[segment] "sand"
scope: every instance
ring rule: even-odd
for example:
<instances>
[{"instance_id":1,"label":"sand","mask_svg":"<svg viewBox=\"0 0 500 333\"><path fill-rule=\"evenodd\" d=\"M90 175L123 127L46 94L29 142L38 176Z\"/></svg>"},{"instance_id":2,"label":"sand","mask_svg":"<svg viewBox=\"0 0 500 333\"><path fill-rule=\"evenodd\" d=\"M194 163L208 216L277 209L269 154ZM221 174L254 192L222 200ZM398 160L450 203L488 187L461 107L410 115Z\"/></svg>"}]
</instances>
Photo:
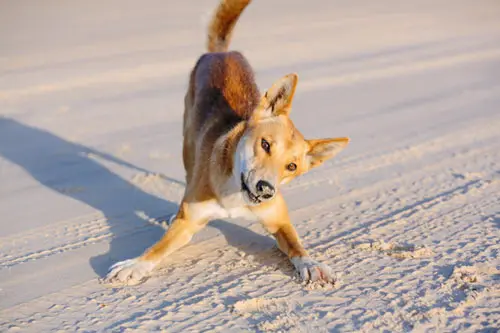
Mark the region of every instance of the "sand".
<instances>
[{"instance_id":1,"label":"sand","mask_svg":"<svg viewBox=\"0 0 500 333\"><path fill-rule=\"evenodd\" d=\"M112 263L135 256L160 238L185 189L181 147L182 106L190 68L204 50L206 25L217 1L98 1L64 2L46 1L3 2L0 13L0 332L216 331L233 332L275 331L290 332L436 332L495 332L500 325L500 20L500 4L496 1L326 1L276 0L271 3L255 0L236 27L232 49L242 50L256 70L258 83L262 91L286 73L295 72L300 76L291 118L307 137L349 136L352 142L338 157L283 188L294 224L313 258L329 265L338 276L334 285L305 285L298 280L290 263L258 224L241 220L213 221L193 242L167 259L164 266L142 285L124 288L107 288L98 282Z\"/></svg>"}]
</instances>

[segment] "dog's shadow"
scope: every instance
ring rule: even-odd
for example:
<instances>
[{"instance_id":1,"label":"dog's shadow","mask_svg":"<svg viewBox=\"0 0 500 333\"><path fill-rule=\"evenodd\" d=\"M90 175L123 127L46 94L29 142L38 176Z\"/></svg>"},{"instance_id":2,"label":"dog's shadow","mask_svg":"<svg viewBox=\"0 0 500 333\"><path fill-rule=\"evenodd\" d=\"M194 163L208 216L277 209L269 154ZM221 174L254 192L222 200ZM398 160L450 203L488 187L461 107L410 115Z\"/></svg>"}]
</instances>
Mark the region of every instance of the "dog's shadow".
<instances>
[{"instance_id":1,"label":"dog's shadow","mask_svg":"<svg viewBox=\"0 0 500 333\"><path fill-rule=\"evenodd\" d=\"M136 213L141 211L150 216L159 211L165 216L175 213L179 205L175 203L145 192L133 184L108 169L97 160L103 160L144 173L148 171L110 155L82 145L70 142L47 131L26 125L10 118L0 117L0 157L22 168L41 184L58 193L88 205L102 213L107 221L111 238L108 252L90 258L89 263L98 276L104 276L112 263L139 255L147 248L160 239L164 232L162 228L151 224L145 227L145 221ZM230 244L249 254L254 255L255 259L264 263L276 260L268 257L274 242L272 238L263 236L243 227L223 221L214 221L210 225L220 231ZM178 180L165 178L166 180L178 184ZM30 221L16 221L21 225ZM29 224L23 229L30 229Z\"/></svg>"},{"instance_id":2,"label":"dog's shadow","mask_svg":"<svg viewBox=\"0 0 500 333\"><path fill-rule=\"evenodd\" d=\"M251 256L251 260L260 266L264 266L270 268L274 268L286 275L292 276L294 272L292 265L284 253L280 251L274 238L257 233L247 228L222 220L213 220L209 225L217 229L222 233L228 244L242 252L244 252L246 257Z\"/></svg>"}]
</instances>

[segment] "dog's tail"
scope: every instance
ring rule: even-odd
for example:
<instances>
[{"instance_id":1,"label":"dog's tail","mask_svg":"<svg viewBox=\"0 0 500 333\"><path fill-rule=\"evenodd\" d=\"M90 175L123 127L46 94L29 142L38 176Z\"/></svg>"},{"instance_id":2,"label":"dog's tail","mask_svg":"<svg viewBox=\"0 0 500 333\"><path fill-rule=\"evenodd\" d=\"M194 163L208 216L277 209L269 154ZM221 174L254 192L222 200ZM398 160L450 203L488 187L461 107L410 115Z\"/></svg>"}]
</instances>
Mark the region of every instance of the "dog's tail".
<instances>
[{"instance_id":1,"label":"dog's tail","mask_svg":"<svg viewBox=\"0 0 500 333\"><path fill-rule=\"evenodd\" d=\"M207 47L209 52L223 52L227 51L233 29L239 17L251 0L222 0L218 6L209 26Z\"/></svg>"}]
</instances>

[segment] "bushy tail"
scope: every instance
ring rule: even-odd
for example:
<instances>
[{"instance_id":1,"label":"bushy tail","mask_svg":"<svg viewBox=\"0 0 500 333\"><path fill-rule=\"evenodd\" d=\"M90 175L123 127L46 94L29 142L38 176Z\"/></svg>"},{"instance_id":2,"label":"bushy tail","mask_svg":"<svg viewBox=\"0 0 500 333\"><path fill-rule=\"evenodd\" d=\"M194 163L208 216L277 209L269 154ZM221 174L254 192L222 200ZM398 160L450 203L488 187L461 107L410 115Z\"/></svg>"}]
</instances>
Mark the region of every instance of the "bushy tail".
<instances>
[{"instance_id":1,"label":"bushy tail","mask_svg":"<svg viewBox=\"0 0 500 333\"><path fill-rule=\"evenodd\" d=\"M245 8L252 0L222 0L218 6L210 24L208 34L208 40L207 47L209 52L222 52L227 51L231 37L232 31L238 19Z\"/></svg>"}]
</instances>

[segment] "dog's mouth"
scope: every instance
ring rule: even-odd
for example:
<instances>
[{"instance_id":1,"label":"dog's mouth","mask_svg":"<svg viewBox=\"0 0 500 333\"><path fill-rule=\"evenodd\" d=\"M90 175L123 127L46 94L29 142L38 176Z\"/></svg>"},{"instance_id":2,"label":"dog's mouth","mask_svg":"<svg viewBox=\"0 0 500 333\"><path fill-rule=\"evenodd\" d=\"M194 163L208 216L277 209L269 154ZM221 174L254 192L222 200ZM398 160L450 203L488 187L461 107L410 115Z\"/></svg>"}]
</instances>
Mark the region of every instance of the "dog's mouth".
<instances>
[{"instance_id":1,"label":"dog's mouth","mask_svg":"<svg viewBox=\"0 0 500 333\"><path fill-rule=\"evenodd\" d=\"M242 172L241 175L241 190L246 193L249 199L253 204L257 204L261 203L261 202L260 198L252 193L252 192L247 185L244 178L244 174Z\"/></svg>"}]
</instances>

